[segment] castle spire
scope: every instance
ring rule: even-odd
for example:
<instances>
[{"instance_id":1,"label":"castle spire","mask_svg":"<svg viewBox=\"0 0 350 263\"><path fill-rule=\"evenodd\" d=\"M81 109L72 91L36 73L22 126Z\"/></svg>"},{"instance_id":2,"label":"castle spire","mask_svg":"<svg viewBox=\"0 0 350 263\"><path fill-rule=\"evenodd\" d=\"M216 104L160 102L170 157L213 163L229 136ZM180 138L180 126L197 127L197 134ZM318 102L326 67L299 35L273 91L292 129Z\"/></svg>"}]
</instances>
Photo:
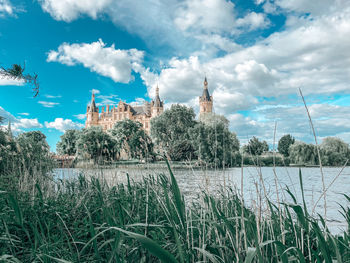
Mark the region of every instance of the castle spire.
<instances>
[{"instance_id":1,"label":"castle spire","mask_svg":"<svg viewBox=\"0 0 350 263\"><path fill-rule=\"evenodd\" d=\"M208 86L208 82L206 77L205 75L204 83L203 92L201 98L204 101L211 101L211 96L209 95Z\"/></svg>"},{"instance_id":2,"label":"castle spire","mask_svg":"<svg viewBox=\"0 0 350 263\"><path fill-rule=\"evenodd\" d=\"M155 107L163 107L163 103L160 99L159 94L159 87L157 84L156 88L156 92L154 100L152 100L152 105Z\"/></svg>"},{"instance_id":3,"label":"castle spire","mask_svg":"<svg viewBox=\"0 0 350 263\"><path fill-rule=\"evenodd\" d=\"M159 97L159 88L157 83L156 92L156 97Z\"/></svg>"},{"instance_id":4,"label":"castle spire","mask_svg":"<svg viewBox=\"0 0 350 263\"><path fill-rule=\"evenodd\" d=\"M92 92L92 96L91 100L90 109L91 112L97 112L97 108L95 102L95 96L94 92Z\"/></svg>"}]
</instances>

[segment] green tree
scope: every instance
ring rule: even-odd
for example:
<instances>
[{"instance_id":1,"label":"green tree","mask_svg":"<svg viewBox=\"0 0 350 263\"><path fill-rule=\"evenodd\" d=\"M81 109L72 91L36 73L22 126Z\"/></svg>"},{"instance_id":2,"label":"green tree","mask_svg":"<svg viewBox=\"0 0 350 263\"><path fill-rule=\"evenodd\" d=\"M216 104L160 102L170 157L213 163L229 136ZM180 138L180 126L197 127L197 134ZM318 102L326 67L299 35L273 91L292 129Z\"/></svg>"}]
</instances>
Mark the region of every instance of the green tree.
<instances>
[{"instance_id":1,"label":"green tree","mask_svg":"<svg viewBox=\"0 0 350 263\"><path fill-rule=\"evenodd\" d=\"M56 146L57 150L58 153L62 155L70 155L72 156L76 154L77 150L77 142L80 132L79 130L66 130L64 134L61 137L60 135L60 140L57 144Z\"/></svg>"},{"instance_id":2,"label":"green tree","mask_svg":"<svg viewBox=\"0 0 350 263\"><path fill-rule=\"evenodd\" d=\"M2 67L0 69L0 77L10 79L22 81L33 86L34 97L36 97L39 93L39 87L38 76L36 73L32 74L26 74L24 73L25 69L25 65L24 63L23 67L19 64L13 64L12 66L8 68Z\"/></svg>"},{"instance_id":3,"label":"green tree","mask_svg":"<svg viewBox=\"0 0 350 263\"><path fill-rule=\"evenodd\" d=\"M307 164L308 165L314 165L318 164L318 157L317 150L316 146L312 144L307 144L303 142L297 141L295 143L291 145L289 149L289 153L290 163L295 164L303 165Z\"/></svg>"},{"instance_id":4,"label":"green tree","mask_svg":"<svg viewBox=\"0 0 350 263\"><path fill-rule=\"evenodd\" d=\"M281 137L278 143L278 148L279 153L283 154L286 157L290 156L289 155L289 149L290 145L294 144L296 139L289 134Z\"/></svg>"},{"instance_id":5,"label":"green tree","mask_svg":"<svg viewBox=\"0 0 350 263\"><path fill-rule=\"evenodd\" d=\"M335 166L340 166L344 165L346 161L350 158L350 153L349 144L346 143L342 140L338 138L334 137L328 137L324 139L323 139L322 143L320 146L321 153L322 157L322 164L326 165Z\"/></svg>"},{"instance_id":6,"label":"green tree","mask_svg":"<svg viewBox=\"0 0 350 263\"><path fill-rule=\"evenodd\" d=\"M239 141L234 133L233 133L228 130L227 119L222 116L218 116L212 115L210 122L206 121L206 124L202 121L195 125L195 127L191 129L190 133L191 135L191 139L195 149L195 154L197 155L200 162L203 162L212 167L219 167L232 166L237 164L237 160L239 148Z\"/></svg>"},{"instance_id":7,"label":"green tree","mask_svg":"<svg viewBox=\"0 0 350 263\"><path fill-rule=\"evenodd\" d=\"M21 168L23 169L22 173L27 169L29 169L29 173L33 173L36 170L40 170L44 173L46 169L49 170L52 166L52 160L50 154L50 150L47 142L46 137L42 132L38 131L32 131L30 132L26 132L19 135L16 139L18 150L18 156L21 164L22 164Z\"/></svg>"},{"instance_id":8,"label":"green tree","mask_svg":"<svg viewBox=\"0 0 350 263\"><path fill-rule=\"evenodd\" d=\"M260 155L263 153L268 151L269 149L269 147L266 141L260 141L259 139L254 136L249 140L248 144L243 147L243 151L249 154L256 156L256 155Z\"/></svg>"},{"instance_id":9,"label":"green tree","mask_svg":"<svg viewBox=\"0 0 350 263\"><path fill-rule=\"evenodd\" d=\"M186 160L194 157L194 149L192 143L190 139L190 135L189 131L196 125L195 116L193 109L188 107L177 104L172 105L170 109L166 110L159 116L155 118L151 119L151 136L154 140L155 144L160 147L162 151L163 151L169 156L171 160Z\"/></svg>"},{"instance_id":10,"label":"green tree","mask_svg":"<svg viewBox=\"0 0 350 263\"><path fill-rule=\"evenodd\" d=\"M116 144L115 140L107 133L103 131L99 125L98 127L94 127L84 128L80 133L77 142L77 151L78 155L83 159L89 159L94 161L94 163L102 163L106 161L111 161L115 157L116 147L115 149Z\"/></svg>"},{"instance_id":11,"label":"green tree","mask_svg":"<svg viewBox=\"0 0 350 263\"><path fill-rule=\"evenodd\" d=\"M127 154L128 158L135 158L139 159L148 158L152 158L153 160L154 155L153 148L153 144L151 139L142 127L142 124L139 122L135 122L129 119L125 119L116 123L113 128L109 131L112 136L116 142L116 147L119 151L119 153L123 152Z\"/></svg>"}]
</instances>

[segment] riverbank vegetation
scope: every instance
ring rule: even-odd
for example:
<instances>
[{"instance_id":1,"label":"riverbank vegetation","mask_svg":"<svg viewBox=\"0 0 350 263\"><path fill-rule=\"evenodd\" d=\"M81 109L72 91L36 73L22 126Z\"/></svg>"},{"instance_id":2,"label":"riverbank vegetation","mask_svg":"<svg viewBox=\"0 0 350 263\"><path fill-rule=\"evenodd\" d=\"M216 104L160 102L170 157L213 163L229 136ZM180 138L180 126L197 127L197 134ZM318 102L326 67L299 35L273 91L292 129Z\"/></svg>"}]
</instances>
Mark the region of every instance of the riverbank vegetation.
<instances>
[{"instance_id":1,"label":"riverbank vegetation","mask_svg":"<svg viewBox=\"0 0 350 263\"><path fill-rule=\"evenodd\" d=\"M186 200L180 191L171 169L168 173L146 177L136 183L128 177L127 183L110 186L102 179L80 177L69 181L55 180L43 185L38 179L33 190L12 191L3 185L0 189L0 261L9 262L170 262L320 262L350 262L350 209L345 207L340 207L347 224L347 230L337 235L330 233L323 217L314 215L307 209L303 197L297 199L287 187L284 192L280 192L281 201L276 203L267 199L262 186L257 184L257 202L248 208L240 192L232 188L224 188L213 196L205 191L192 200ZM288 195L291 203L286 202L283 195ZM303 177L300 173L301 186Z\"/></svg>"},{"instance_id":2,"label":"riverbank vegetation","mask_svg":"<svg viewBox=\"0 0 350 263\"><path fill-rule=\"evenodd\" d=\"M326 218L315 214L305 205L303 188L300 199L293 195L287 185L284 190L278 189L278 202L273 202L267 198L263 183L256 183L256 196L249 206L243 198L244 194L235 188L226 187L212 195L205 190L194 199L185 199L170 168L168 174L154 174L135 182L129 176L126 184L109 185L103 178L81 176L68 181L57 179L51 172L52 162L45 136L39 132L28 132L15 137L8 131L0 133L1 156L0 169L0 262L191 262L292 262L350 262L350 207L339 207L346 223L346 230L336 235L332 234L327 227ZM71 133L77 135L77 145L84 145L87 155L92 142L102 151L97 154L109 158L108 146L116 141L97 136L113 136L94 128ZM120 145L128 144L128 149L141 146L126 136ZM85 145L79 140L86 137L89 145ZM340 143L337 149L347 150ZM334 143L327 141L322 148ZM350 201L348 195L342 195L346 199ZM300 172L300 182L302 187L302 176ZM199 126L199 130L207 127Z\"/></svg>"},{"instance_id":3,"label":"riverbank vegetation","mask_svg":"<svg viewBox=\"0 0 350 263\"><path fill-rule=\"evenodd\" d=\"M271 166L306 165L310 166L319 165L318 149L320 153L322 166L343 166L350 157L350 150L349 145L340 139L331 137L324 138L322 143L318 146L295 140L293 136L289 134L283 136L279 139L277 147L270 149L266 141L262 141L255 137L250 138L247 144L241 147L237 135L229 130L229 122L225 117L213 114L204 115L199 121L195 120L195 114L192 108L180 105L172 105L170 109L165 110L163 114L151 120L151 129L149 135L142 129L141 124L128 120L118 121L113 128L104 133L100 127L86 128L80 131L74 130L67 130L57 145L57 152L62 155L72 155L77 156L78 160L85 161L91 160L96 164L106 164L121 160L127 160L134 159L149 162L157 160L157 156L165 156L172 161L188 161L195 162L197 166L211 168L234 167L244 165Z\"/></svg>"}]
</instances>

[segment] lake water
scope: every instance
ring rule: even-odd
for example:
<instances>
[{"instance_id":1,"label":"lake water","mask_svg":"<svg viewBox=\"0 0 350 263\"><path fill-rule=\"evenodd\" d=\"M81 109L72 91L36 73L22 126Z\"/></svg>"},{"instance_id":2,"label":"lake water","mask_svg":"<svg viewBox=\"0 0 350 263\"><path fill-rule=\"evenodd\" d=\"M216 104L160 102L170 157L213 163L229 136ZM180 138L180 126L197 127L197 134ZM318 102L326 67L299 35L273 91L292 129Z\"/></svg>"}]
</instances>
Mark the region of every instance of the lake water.
<instances>
[{"instance_id":1,"label":"lake water","mask_svg":"<svg viewBox=\"0 0 350 263\"><path fill-rule=\"evenodd\" d=\"M213 194L217 193L220 188L228 186L235 187L240 194L242 185L241 179L243 174L243 193L244 199L248 206L253 207L255 203L258 203L258 191L263 198L266 195L270 200L277 201L276 186L275 182L277 181L279 195L279 199L291 203L291 199L284 190L287 185L297 199L300 204L302 200L299 181L299 168L295 167L275 167L275 173L272 167L244 167L243 172L241 168L233 168L221 170L175 169L173 171L182 192L187 200L195 197L202 191L208 191ZM346 228L344 219L340 213L340 208L339 204L346 206L350 205L342 194L350 194L350 167L346 167L341 173L342 167L327 167L323 169L326 189L328 188L326 195L327 207L327 224L332 232L337 233ZM146 167L142 168L138 167L128 167L126 168L102 169L56 169L55 171L57 178L67 179L76 177L80 173L88 176L94 176L103 177L110 185L127 182L127 172L132 180L140 180L143 176L154 175L161 173L169 174L165 167ZM305 198L309 212L310 214L315 206L314 215L320 214L324 215L324 198L319 199L323 192L322 176L319 168L301 168L303 179ZM332 183L335 178L337 179Z\"/></svg>"}]
</instances>

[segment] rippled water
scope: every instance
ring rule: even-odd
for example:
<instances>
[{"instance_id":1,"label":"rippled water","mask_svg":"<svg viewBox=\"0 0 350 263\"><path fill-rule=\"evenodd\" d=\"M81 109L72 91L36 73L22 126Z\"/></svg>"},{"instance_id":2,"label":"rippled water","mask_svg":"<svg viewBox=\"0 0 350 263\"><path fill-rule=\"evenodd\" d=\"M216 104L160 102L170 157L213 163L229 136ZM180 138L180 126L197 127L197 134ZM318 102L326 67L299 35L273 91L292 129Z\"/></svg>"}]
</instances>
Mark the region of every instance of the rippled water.
<instances>
[{"instance_id":1,"label":"rippled water","mask_svg":"<svg viewBox=\"0 0 350 263\"><path fill-rule=\"evenodd\" d=\"M277 179L279 198L291 203L291 199L284 190L287 185L296 198L298 202L302 202L299 180L299 168L293 167L276 167L275 174L272 167L264 167L260 169L255 167L245 167L243 170L243 196L248 205L252 206L259 202L258 196L267 196L270 200L277 201L276 187L275 183ZM230 186L235 187L240 194L241 188L242 168L231 168L224 170L208 170L176 169L173 171L178 182L180 188L187 200L195 197L202 191L208 191L213 194L217 193L220 188ZM325 185L328 190L326 194L328 225L332 232L336 233L346 228L344 219L340 213L340 205L349 206L349 204L341 194L350 194L350 167L346 167L340 174L341 168L331 167L323 168L325 180ZM144 176L162 173L168 174L167 168L151 168L129 167L127 168L101 169L56 169L55 172L58 178L65 179L75 177L80 173L89 176L96 176L105 178L111 185L126 182L128 173L133 180L139 180ZM314 214L318 213L324 215L324 198L319 199L323 191L322 176L319 168L301 168L307 206L310 214L315 206ZM337 179L332 183L337 176Z\"/></svg>"}]
</instances>

